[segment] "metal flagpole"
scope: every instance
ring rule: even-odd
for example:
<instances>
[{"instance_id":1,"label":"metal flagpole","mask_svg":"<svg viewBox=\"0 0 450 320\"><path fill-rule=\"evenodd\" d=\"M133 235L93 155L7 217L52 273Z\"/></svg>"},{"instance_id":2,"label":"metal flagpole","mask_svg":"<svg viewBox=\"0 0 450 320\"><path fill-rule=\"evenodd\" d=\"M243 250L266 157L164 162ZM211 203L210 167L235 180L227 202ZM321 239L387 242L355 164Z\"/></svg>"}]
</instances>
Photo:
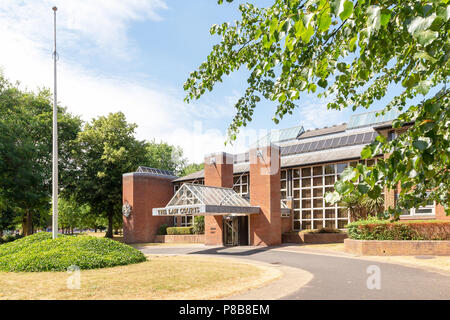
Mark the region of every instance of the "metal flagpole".
<instances>
[{"instance_id":1,"label":"metal flagpole","mask_svg":"<svg viewBox=\"0 0 450 320\"><path fill-rule=\"evenodd\" d=\"M54 15L54 50L53 54L54 66L54 88L53 111L53 138L52 157L53 155L52 164L52 226L52 238L55 239L58 233L58 151L57 110L57 62L56 39L56 14L57 8L56 6L52 8Z\"/></svg>"}]
</instances>

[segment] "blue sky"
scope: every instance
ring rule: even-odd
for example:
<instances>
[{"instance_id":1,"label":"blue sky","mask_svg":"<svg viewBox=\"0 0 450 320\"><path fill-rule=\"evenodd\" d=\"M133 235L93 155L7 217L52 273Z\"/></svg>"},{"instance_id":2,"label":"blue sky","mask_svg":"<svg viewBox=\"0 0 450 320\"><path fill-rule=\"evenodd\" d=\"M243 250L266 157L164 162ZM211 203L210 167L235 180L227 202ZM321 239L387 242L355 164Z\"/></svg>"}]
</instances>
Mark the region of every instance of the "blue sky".
<instances>
[{"instance_id":1,"label":"blue sky","mask_svg":"<svg viewBox=\"0 0 450 320\"><path fill-rule=\"evenodd\" d=\"M0 65L8 79L21 81L23 86L32 89L52 86L52 5L58 5L59 89L58 100L73 113L81 115L85 120L119 110L124 112L128 120L138 124L137 135L140 139L164 141L181 146L190 161L201 162L204 154L224 150L231 152L243 152L250 143L268 129L292 127L301 124L307 129L347 122L352 110L327 111L323 100L306 96L300 100L298 109L276 126L271 120L276 105L268 100L259 104L253 121L236 144L225 148L226 130L234 114L233 105L246 87L246 71L241 71L230 76L212 91L193 104L185 104L182 86L189 74L205 59L211 48L220 39L209 34L210 25L233 21L239 18L237 6L242 1L218 6L215 0L59 0L1 0L0 5L0 36L3 40L0 52ZM387 99L373 105L372 110L380 109ZM272 2L268 0L257 1L260 6Z\"/></svg>"}]
</instances>

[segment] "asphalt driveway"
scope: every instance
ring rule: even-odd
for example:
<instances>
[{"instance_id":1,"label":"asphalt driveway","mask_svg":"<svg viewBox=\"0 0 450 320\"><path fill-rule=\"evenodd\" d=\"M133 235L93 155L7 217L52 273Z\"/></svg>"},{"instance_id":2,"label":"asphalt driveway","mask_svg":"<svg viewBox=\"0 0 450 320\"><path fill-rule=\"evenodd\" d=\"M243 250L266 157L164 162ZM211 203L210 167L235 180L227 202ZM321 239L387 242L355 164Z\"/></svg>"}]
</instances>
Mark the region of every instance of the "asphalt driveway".
<instances>
[{"instance_id":1,"label":"asphalt driveway","mask_svg":"<svg viewBox=\"0 0 450 320\"><path fill-rule=\"evenodd\" d=\"M288 266L305 270L313 274L314 278L298 291L286 295L281 299L415 299L450 299L450 276L421 269L404 266L345 257L284 251L279 250L275 247L268 248L252 247L234 247L230 248L198 246L192 247L156 247L150 246L139 248L144 254L201 254L225 256L255 260L273 264Z\"/></svg>"}]
</instances>

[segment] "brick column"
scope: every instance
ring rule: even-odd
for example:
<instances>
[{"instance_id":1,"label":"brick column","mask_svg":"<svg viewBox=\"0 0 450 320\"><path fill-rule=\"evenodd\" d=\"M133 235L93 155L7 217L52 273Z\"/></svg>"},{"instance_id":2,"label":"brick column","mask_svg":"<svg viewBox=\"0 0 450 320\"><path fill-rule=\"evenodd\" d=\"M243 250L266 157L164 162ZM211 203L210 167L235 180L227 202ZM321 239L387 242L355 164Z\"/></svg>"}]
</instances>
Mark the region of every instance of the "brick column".
<instances>
[{"instance_id":1,"label":"brick column","mask_svg":"<svg viewBox=\"0 0 450 320\"><path fill-rule=\"evenodd\" d=\"M252 205L260 206L261 210L260 214L256 214L250 215L250 241L251 245L266 246L281 244L281 203L280 161L280 148L274 145L251 149L250 151L250 201Z\"/></svg>"},{"instance_id":2,"label":"brick column","mask_svg":"<svg viewBox=\"0 0 450 320\"><path fill-rule=\"evenodd\" d=\"M170 222L173 217L164 217L152 216L152 208L165 207L174 194L172 180L176 177L154 175L149 173L138 173L128 173L123 175L123 203L128 202L132 209L131 215L128 217L123 216L123 225L124 239L125 243L136 243L153 242L159 228L161 224L165 224L170 225Z\"/></svg>"},{"instance_id":3,"label":"brick column","mask_svg":"<svg viewBox=\"0 0 450 320\"><path fill-rule=\"evenodd\" d=\"M394 208L396 204L395 197L395 190L390 190L386 187L384 187L385 200L384 203L384 209L387 210L390 208ZM384 154L384 156L383 156L385 160L389 158L390 154ZM399 188L397 192L401 191L400 190ZM399 182L398 187L400 186L400 183Z\"/></svg>"},{"instance_id":4,"label":"brick column","mask_svg":"<svg viewBox=\"0 0 450 320\"><path fill-rule=\"evenodd\" d=\"M231 188L233 185L233 155L221 152L219 153L211 154L205 157L204 169L205 185L209 186L226 187ZM205 245L223 245L223 217L221 214L216 216L205 216Z\"/></svg>"}]
</instances>

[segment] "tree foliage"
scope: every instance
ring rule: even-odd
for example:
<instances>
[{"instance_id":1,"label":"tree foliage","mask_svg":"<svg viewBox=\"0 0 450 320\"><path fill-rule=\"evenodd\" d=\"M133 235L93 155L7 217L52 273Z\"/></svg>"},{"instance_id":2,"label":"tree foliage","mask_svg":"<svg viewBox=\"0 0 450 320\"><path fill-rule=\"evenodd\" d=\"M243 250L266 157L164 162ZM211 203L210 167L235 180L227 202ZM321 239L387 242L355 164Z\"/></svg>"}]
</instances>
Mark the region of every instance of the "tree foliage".
<instances>
[{"instance_id":1,"label":"tree foliage","mask_svg":"<svg viewBox=\"0 0 450 320\"><path fill-rule=\"evenodd\" d=\"M204 163L199 164L193 163L186 165L180 173L180 176L185 176L198 171L204 169Z\"/></svg>"},{"instance_id":2,"label":"tree foliage","mask_svg":"<svg viewBox=\"0 0 450 320\"><path fill-rule=\"evenodd\" d=\"M22 223L24 234L32 234L33 224L44 225L48 217L48 211L50 206L51 186L52 132L52 106L50 91L42 90L36 93L21 90L18 85L14 85L9 82L0 73L0 212L4 225ZM69 143L76 137L81 125L81 120L67 112L64 108L58 107L59 139L59 166L61 170L65 170L70 162L69 153Z\"/></svg>"},{"instance_id":3,"label":"tree foliage","mask_svg":"<svg viewBox=\"0 0 450 320\"><path fill-rule=\"evenodd\" d=\"M370 107L376 101L386 97L389 101L382 112L395 108L403 112L395 123L396 128L413 121L412 128L391 143L380 139L362 153L365 158L381 152L392 152L392 157L385 161L381 161L373 168L354 169L365 183L363 191L375 199L384 186L392 189L399 182L402 187L397 208L393 208L389 213L398 215L401 207L409 208L423 204L430 200L444 205L446 212L450 215L449 198L449 104L448 91L444 90L436 95L437 90L448 81L449 75L450 40L448 34L450 23L450 9L448 0L423 1L393 0L274 0L273 6L261 8L249 3L240 5L241 19L232 24L213 25L210 32L221 36L221 41L214 46L206 61L196 71L192 72L183 87L187 92L186 101L200 98L207 90L211 91L216 83L222 81L224 76L244 67L248 70L247 89L235 105L236 114L229 128L229 139L234 140L241 127L251 121L257 103L263 98L276 102L273 121L277 123L287 114L292 114L302 94L313 94L331 99L327 106L331 109ZM351 193L353 184L348 180L337 183L336 189ZM417 103L415 97L423 97L423 102Z\"/></svg>"},{"instance_id":4,"label":"tree foliage","mask_svg":"<svg viewBox=\"0 0 450 320\"><path fill-rule=\"evenodd\" d=\"M79 134L72 147L72 168L66 172L65 177L67 184L63 195L67 197L73 196L77 203L88 205L92 214L103 216L108 219L107 237L112 237L114 216L120 217L122 202L122 174L135 171L138 166L144 164L146 159L146 146L144 141L138 141L134 135L136 125L127 123L124 113L118 112L94 119L90 123L86 123L83 129Z\"/></svg>"},{"instance_id":5,"label":"tree foliage","mask_svg":"<svg viewBox=\"0 0 450 320\"><path fill-rule=\"evenodd\" d=\"M186 161L183 157L183 150L179 147L170 145L164 142L157 143L154 139L153 141L146 143L146 164L151 167L171 171L177 174L177 173L181 172L186 165Z\"/></svg>"}]
</instances>

